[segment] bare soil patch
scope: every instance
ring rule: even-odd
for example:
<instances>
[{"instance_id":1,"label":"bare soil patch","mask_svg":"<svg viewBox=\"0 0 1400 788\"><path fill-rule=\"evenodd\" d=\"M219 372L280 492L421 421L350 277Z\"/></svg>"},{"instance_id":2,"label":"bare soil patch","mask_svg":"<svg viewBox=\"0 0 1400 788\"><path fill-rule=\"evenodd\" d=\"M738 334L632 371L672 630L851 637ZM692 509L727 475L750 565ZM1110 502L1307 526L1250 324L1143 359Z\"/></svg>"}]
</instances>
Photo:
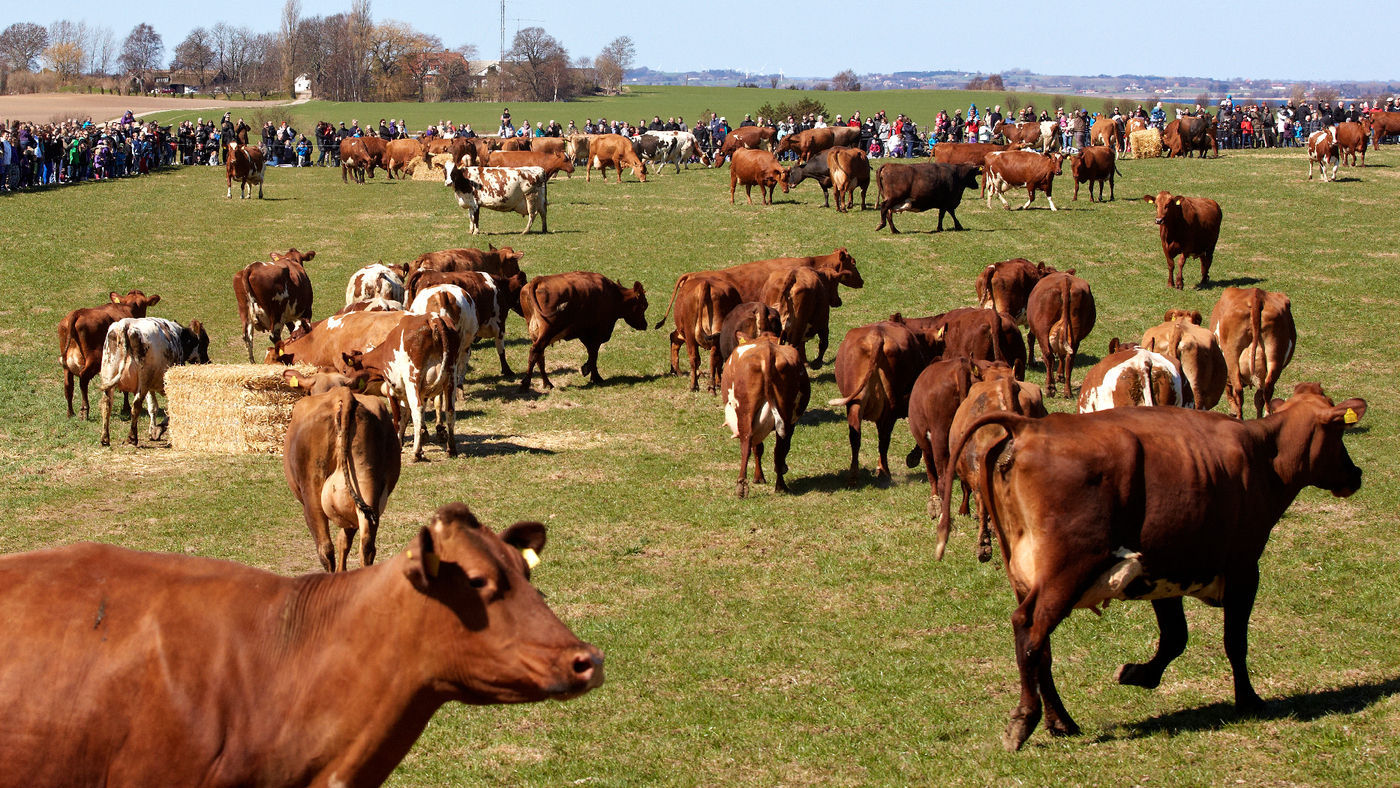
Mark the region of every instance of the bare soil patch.
<instances>
[{"instance_id":1,"label":"bare soil patch","mask_svg":"<svg viewBox=\"0 0 1400 788\"><path fill-rule=\"evenodd\" d=\"M227 107L250 108L275 106L288 103L283 100L224 102L204 98L184 99L170 97L58 93L51 94L11 95L0 96L0 118L45 123L58 119L90 119L97 123L120 118L127 109L138 115L165 110L220 110Z\"/></svg>"}]
</instances>

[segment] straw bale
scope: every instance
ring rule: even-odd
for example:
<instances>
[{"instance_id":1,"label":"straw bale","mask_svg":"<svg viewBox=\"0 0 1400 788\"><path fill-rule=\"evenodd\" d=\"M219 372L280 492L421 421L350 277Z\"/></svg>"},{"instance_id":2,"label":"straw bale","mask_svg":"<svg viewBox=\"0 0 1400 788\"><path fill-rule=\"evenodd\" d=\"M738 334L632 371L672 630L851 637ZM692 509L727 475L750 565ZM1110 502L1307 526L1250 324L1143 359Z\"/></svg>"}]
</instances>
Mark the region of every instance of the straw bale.
<instances>
[{"instance_id":1,"label":"straw bale","mask_svg":"<svg viewBox=\"0 0 1400 788\"><path fill-rule=\"evenodd\" d=\"M280 454L294 403L307 394L304 389L289 387L282 377L285 366L249 364L215 365L176 366L167 372L165 382L172 448L226 454ZM310 374L314 368L298 367L299 371Z\"/></svg>"},{"instance_id":2,"label":"straw bale","mask_svg":"<svg viewBox=\"0 0 1400 788\"><path fill-rule=\"evenodd\" d=\"M425 165L421 158L414 159L406 168L412 180L419 181L440 181L444 178L445 164L451 160L451 154L438 154L432 157L431 164Z\"/></svg>"},{"instance_id":3,"label":"straw bale","mask_svg":"<svg viewBox=\"0 0 1400 788\"><path fill-rule=\"evenodd\" d=\"M1130 134L1130 147L1134 158L1155 158L1161 155L1163 149L1161 133L1155 127L1144 130L1135 131Z\"/></svg>"}]
</instances>

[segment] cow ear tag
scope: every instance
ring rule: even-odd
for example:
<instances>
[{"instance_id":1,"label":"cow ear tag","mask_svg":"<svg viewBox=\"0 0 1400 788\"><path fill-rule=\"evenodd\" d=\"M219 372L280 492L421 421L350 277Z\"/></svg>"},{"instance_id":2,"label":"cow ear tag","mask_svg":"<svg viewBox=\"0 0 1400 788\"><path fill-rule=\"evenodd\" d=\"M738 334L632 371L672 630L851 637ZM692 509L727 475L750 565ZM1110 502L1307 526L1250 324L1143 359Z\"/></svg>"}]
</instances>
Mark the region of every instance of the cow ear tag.
<instances>
[{"instance_id":1,"label":"cow ear tag","mask_svg":"<svg viewBox=\"0 0 1400 788\"><path fill-rule=\"evenodd\" d=\"M1174 202L1175 205L1179 206L1182 204L1182 200L1179 196Z\"/></svg>"},{"instance_id":2,"label":"cow ear tag","mask_svg":"<svg viewBox=\"0 0 1400 788\"><path fill-rule=\"evenodd\" d=\"M289 383L292 388L299 388L299 380L295 377L291 377L293 378L289 378Z\"/></svg>"},{"instance_id":3,"label":"cow ear tag","mask_svg":"<svg viewBox=\"0 0 1400 788\"><path fill-rule=\"evenodd\" d=\"M1358 422L1359 418L1355 411L1351 408L1349 408L1345 411L1344 418L1344 424L1354 424Z\"/></svg>"},{"instance_id":4,"label":"cow ear tag","mask_svg":"<svg viewBox=\"0 0 1400 788\"><path fill-rule=\"evenodd\" d=\"M531 548L523 548L520 552L527 565L528 569L533 570L539 564L541 560L537 552Z\"/></svg>"}]
</instances>

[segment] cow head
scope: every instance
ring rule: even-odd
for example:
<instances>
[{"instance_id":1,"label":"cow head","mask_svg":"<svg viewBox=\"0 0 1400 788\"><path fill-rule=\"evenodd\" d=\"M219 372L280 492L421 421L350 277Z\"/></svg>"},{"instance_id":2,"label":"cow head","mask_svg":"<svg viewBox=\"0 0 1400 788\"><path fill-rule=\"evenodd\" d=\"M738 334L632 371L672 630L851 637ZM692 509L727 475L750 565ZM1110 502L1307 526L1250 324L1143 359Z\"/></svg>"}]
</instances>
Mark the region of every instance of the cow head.
<instances>
[{"instance_id":1,"label":"cow head","mask_svg":"<svg viewBox=\"0 0 1400 788\"><path fill-rule=\"evenodd\" d=\"M1064 157L1063 153L1056 153L1048 154L1046 157L1053 166L1053 173L1057 175L1062 175L1062 166Z\"/></svg>"},{"instance_id":2,"label":"cow head","mask_svg":"<svg viewBox=\"0 0 1400 788\"><path fill-rule=\"evenodd\" d=\"M270 255L271 262L280 262L285 260L299 264L304 264L314 258L316 251L301 252L293 247L288 250L284 255L274 251Z\"/></svg>"},{"instance_id":3,"label":"cow head","mask_svg":"<svg viewBox=\"0 0 1400 788\"><path fill-rule=\"evenodd\" d=\"M819 263L820 267L835 274L840 284L856 289L862 288L864 283L861 275L857 268L855 259L850 255L845 247L841 247L826 256L827 260L823 264ZM833 306L840 305L833 302Z\"/></svg>"},{"instance_id":4,"label":"cow head","mask_svg":"<svg viewBox=\"0 0 1400 788\"><path fill-rule=\"evenodd\" d=\"M463 503L445 504L393 562L407 584L409 593L425 596L424 629L417 656L432 668L434 680L454 689L458 699L472 705L569 699L603 684L603 653L578 639L554 614L529 579L546 541L546 527L536 522L518 522L498 535L480 523Z\"/></svg>"},{"instance_id":5,"label":"cow head","mask_svg":"<svg viewBox=\"0 0 1400 788\"><path fill-rule=\"evenodd\" d=\"M160 301L160 295L147 296L140 291L132 289L124 296L114 292L109 293L109 297L112 303L126 306L130 308L133 317L140 318L145 317L149 307L153 306Z\"/></svg>"},{"instance_id":6,"label":"cow head","mask_svg":"<svg viewBox=\"0 0 1400 788\"><path fill-rule=\"evenodd\" d=\"M972 360L970 373L973 379L984 381L994 381L1004 379L1015 382L1014 368L1005 362L984 360Z\"/></svg>"},{"instance_id":7,"label":"cow head","mask_svg":"<svg viewBox=\"0 0 1400 788\"><path fill-rule=\"evenodd\" d=\"M180 333L180 341L182 353L186 363L193 363L206 364L211 362L208 354L209 338L200 320L192 320L187 328Z\"/></svg>"},{"instance_id":8,"label":"cow head","mask_svg":"<svg viewBox=\"0 0 1400 788\"><path fill-rule=\"evenodd\" d=\"M1123 341L1116 337L1112 337L1109 341L1107 349L1109 355L1122 351L1138 349L1140 347L1139 343L1131 341Z\"/></svg>"},{"instance_id":9,"label":"cow head","mask_svg":"<svg viewBox=\"0 0 1400 788\"><path fill-rule=\"evenodd\" d=\"M625 322L635 330L644 331L648 327L645 314L648 305L643 285L638 281L629 289L621 289L622 300L621 315Z\"/></svg>"},{"instance_id":10,"label":"cow head","mask_svg":"<svg viewBox=\"0 0 1400 788\"><path fill-rule=\"evenodd\" d=\"M1179 218L1181 214L1181 206L1182 198L1174 195L1167 191L1161 191L1156 196L1146 195L1141 199L1156 206L1156 213L1155 224L1162 225L1166 220Z\"/></svg>"},{"instance_id":11,"label":"cow head","mask_svg":"<svg viewBox=\"0 0 1400 788\"><path fill-rule=\"evenodd\" d=\"M981 166L973 164L958 164L956 165L951 165L954 169L954 185L964 190L980 189L977 179L982 170Z\"/></svg>"},{"instance_id":12,"label":"cow head","mask_svg":"<svg viewBox=\"0 0 1400 788\"><path fill-rule=\"evenodd\" d=\"M784 174L785 184L785 193L788 187L794 187L801 183L807 176L804 165L802 164L796 164L786 169Z\"/></svg>"},{"instance_id":13,"label":"cow head","mask_svg":"<svg viewBox=\"0 0 1400 788\"><path fill-rule=\"evenodd\" d=\"M781 187L783 193L789 193L789 184L787 178L787 170L780 165L775 164L769 174L770 183L775 183Z\"/></svg>"},{"instance_id":14,"label":"cow head","mask_svg":"<svg viewBox=\"0 0 1400 788\"><path fill-rule=\"evenodd\" d=\"M1364 416L1367 406L1364 399L1354 398L1335 405L1324 393L1319 383L1303 382L1295 385L1293 396L1286 400L1273 399L1266 421L1278 420L1282 422L1276 434L1277 447L1273 463L1280 478L1288 485L1312 485L1329 491L1338 497L1348 497L1360 488L1362 472L1351 460L1342 439L1345 428L1356 423Z\"/></svg>"},{"instance_id":15,"label":"cow head","mask_svg":"<svg viewBox=\"0 0 1400 788\"><path fill-rule=\"evenodd\" d=\"M1202 324L1202 315L1198 310L1168 309L1164 315L1163 322L1174 322L1179 321L1192 323L1198 326Z\"/></svg>"},{"instance_id":16,"label":"cow head","mask_svg":"<svg viewBox=\"0 0 1400 788\"><path fill-rule=\"evenodd\" d=\"M554 164L554 168L570 174L574 172L575 168L573 162L567 157L562 154L555 154L553 158Z\"/></svg>"},{"instance_id":17,"label":"cow head","mask_svg":"<svg viewBox=\"0 0 1400 788\"><path fill-rule=\"evenodd\" d=\"M528 280L524 273L517 270L514 274L507 277L497 277L493 279L501 296L501 302L503 307L515 312L519 315L524 316L520 303L520 294Z\"/></svg>"}]
</instances>

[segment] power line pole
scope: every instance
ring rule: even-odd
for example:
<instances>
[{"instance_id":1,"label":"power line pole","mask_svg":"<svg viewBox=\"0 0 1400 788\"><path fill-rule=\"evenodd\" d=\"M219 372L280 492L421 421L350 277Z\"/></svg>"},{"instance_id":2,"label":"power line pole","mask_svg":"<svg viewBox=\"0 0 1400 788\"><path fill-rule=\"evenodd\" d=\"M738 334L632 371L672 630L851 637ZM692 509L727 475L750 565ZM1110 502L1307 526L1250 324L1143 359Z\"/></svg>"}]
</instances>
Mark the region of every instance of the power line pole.
<instances>
[{"instance_id":1,"label":"power line pole","mask_svg":"<svg viewBox=\"0 0 1400 788\"><path fill-rule=\"evenodd\" d=\"M501 0L500 5L500 20L499 37L500 53L498 63L498 102L503 102L504 88L505 40L506 18L506 0Z\"/></svg>"}]
</instances>

